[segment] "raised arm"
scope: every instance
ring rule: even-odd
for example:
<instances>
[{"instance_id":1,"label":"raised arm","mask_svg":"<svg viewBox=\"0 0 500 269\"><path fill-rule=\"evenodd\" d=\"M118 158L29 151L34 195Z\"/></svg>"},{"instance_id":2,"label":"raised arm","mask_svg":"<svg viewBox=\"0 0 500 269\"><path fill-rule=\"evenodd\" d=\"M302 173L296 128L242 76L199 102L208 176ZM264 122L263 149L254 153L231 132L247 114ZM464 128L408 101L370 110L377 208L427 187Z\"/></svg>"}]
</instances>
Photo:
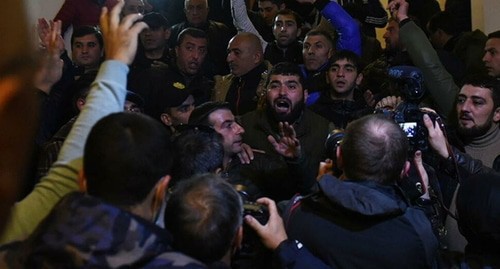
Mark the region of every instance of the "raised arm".
<instances>
[{"instance_id":1,"label":"raised arm","mask_svg":"<svg viewBox=\"0 0 500 269\"><path fill-rule=\"evenodd\" d=\"M321 13L324 18L328 20L331 25L335 28L338 34L338 38L336 46L336 50L349 50L354 52L359 55L361 55L361 35L360 28L356 21L335 1L323 0L295 0L300 3L309 3L314 5Z\"/></svg>"},{"instance_id":2,"label":"raised arm","mask_svg":"<svg viewBox=\"0 0 500 269\"><path fill-rule=\"evenodd\" d=\"M144 22L134 23L143 16L137 14L129 15L120 22L119 15L124 4L122 0L110 12L104 7L101 17L101 26L103 34L107 60L102 64L96 79L91 86L91 90L87 98L87 102L64 143L56 162L48 173L28 196L13 207L11 217L0 241L3 243L23 238L30 234L63 196L70 192L79 190L77 179L82 167L83 150L86 139L92 127L97 121L111 113L122 111L125 101L128 66L133 60L137 46L138 34L147 26Z\"/></svg>"},{"instance_id":3,"label":"raised arm","mask_svg":"<svg viewBox=\"0 0 500 269\"><path fill-rule=\"evenodd\" d=\"M233 19L233 23L238 32L249 32L255 34L259 39L261 43L263 51L267 48L268 42L264 40L253 24L248 16L247 9L246 10L245 0L231 0L231 12Z\"/></svg>"},{"instance_id":4,"label":"raised arm","mask_svg":"<svg viewBox=\"0 0 500 269\"><path fill-rule=\"evenodd\" d=\"M422 71L424 79L424 83L429 91L433 101L436 105L439 113L448 117L453 110L455 101L459 90L452 77L446 70L442 64L436 52L433 48L425 34L415 23L408 18L408 12L409 4L403 0L394 0L387 6L392 15L400 24L400 32L399 34L401 43L405 46L412 61Z\"/></svg>"}]
</instances>

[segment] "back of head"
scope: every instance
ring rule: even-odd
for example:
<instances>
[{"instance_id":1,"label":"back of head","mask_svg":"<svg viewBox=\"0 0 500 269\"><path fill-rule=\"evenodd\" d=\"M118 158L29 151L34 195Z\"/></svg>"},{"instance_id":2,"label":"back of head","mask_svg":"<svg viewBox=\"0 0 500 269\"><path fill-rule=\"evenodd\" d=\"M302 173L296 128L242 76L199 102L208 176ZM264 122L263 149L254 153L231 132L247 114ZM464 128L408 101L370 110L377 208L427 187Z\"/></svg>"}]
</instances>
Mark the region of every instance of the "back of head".
<instances>
[{"instance_id":1,"label":"back of head","mask_svg":"<svg viewBox=\"0 0 500 269\"><path fill-rule=\"evenodd\" d=\"M164 127L157 121L147 116L136 113L116 113L105 117L96 123L89 134L85 147L84 156L84 170L87 180L87 190L89 194L100 198L107 202L119 206L131 206L141 204L162 177L169 174L172 160L172 152L170 139Z\"/></svg>"},{"instance_id":2,"label":"back of head","mask_svg":"<svg viewBox=\"0 0 500 269\"><path fill-rule=\"evenodd\" d=\"M400 127L392 120L381 114L376 114L363 117L350 123L346 130L345 136L342 141L341 145L343 161L343 169L347 178L354 180L373 180L383 184L393 184L399 177L407 159L408 151L408 143L406 135Z\"/></svg>"},{"instance_id":3,"label":"back of head","mask_svg":"<svg viewBox=\"0 0 500 269\"><path fill-rule=\"evenodd\" d=\"M176 187L170 197L165 212L165 221L166 227L172 234L174 238L174 248L205 263L210 263L220 260L230 249L238 231L242 224L242 202L239 195L230 184L221 178L213 174L201 174L181 182Z\"/></svg>"},{"instance_id":4,"label":"back of head","mask_svg":"<svg viewBox=\"0 0 500 269\"><path fill-rule=\"evenodd\" d=\"M208 173L214 173L218 168L222 168L224 153L224 148L222 143L223 139L221 135L217 133L214 129L203 126L191 126L183 130L173 138L173 146L175 155L174 164L172 168L172 181L170 183L171 188L177 182L182 179L185 179L197 174Z\"/></svg>"},{"instance_id":5,"label":"back of head","mask_svg":"<svg viewBox=\"0 0 500 269\"><path fill-rule=\"evenodd\" d=\"M456 19L454 15L447 11L441 11L441 12L434 14L430 19L428 23L428 27L427 27L431 34L435 32L439 29L440 29L449 35L454 36L459 34L459 30L457 27Z\"/></svg>"},{"instance_id":6,"label":"back of head","mask_svg":"<svg viewBox=\"0 0 500 269\"><path fill-rule=\"evenodd\" d=\"M75 38L81 37L92 34L95 35L101 49L105 48L104 47L104 43L103 39L102 34L99 28L95 26L83 26L77 28L73 30L73 33L71 37L71 44L73 44Z\"/></svg>"}]
</instances>

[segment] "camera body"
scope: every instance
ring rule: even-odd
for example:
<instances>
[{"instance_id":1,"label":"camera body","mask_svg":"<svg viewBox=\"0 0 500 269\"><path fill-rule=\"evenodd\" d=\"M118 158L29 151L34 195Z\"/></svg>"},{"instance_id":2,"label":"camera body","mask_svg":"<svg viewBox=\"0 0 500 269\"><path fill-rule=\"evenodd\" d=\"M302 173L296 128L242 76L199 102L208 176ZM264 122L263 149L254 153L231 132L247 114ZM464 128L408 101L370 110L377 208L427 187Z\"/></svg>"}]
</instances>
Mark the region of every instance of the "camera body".
<instances>
[{"instance_id":1,"label":"camera body","mask_svg":"<svg viewBox=\"0 0 500 269\"><path fill-rule=\"evenodd\" d=\"M386 114L396 122L405 132L409 142L409 152L412 157L417 150L424 152L429 151L428 138L428 131L423 122L423 115L427 113L433 122L438 118L438 114L423 112L418 105L425 94L425 90L423 82L423 76L419 68L411 66L395 66L388 69L389 76L395 80L399 86L399 88L404 99L405 100L392 111L386 110L380 111L385 114Z\"/></svg>"}]
</instances>

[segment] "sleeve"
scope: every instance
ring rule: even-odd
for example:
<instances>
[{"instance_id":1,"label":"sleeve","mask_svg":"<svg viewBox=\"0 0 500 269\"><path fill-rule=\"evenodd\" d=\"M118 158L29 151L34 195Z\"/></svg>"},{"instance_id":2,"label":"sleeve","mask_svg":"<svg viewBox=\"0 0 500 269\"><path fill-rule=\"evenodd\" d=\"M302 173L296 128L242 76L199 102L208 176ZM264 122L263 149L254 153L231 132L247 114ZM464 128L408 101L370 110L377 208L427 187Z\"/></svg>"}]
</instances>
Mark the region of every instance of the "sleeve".
<instances>
[{"instance_id":1,"label":"sleeve","mask_svg":"<svg viewBox=\"0 0 500 269\"><path fill-rule=\"evenodd\" d=\"M380 28L384 27L387 23L388 19L388 15L386 11L383 7L379 0L363 0L362 9L363 17L363 22L374 27Z\"/></svg>"},{"instance_id":2,"label":"sleeve","mask_svg":"<svg viewBox=\"0 0 500 269\"><path fill-rule=\"evenodd\" d=\"M261 43L264 52L268 44L264 39L259 33L251 21L247 13L246 5L244 0L231 0L231 12L233 19L233 23L238 32L249 32L255 34L259 39Z\"/></svg>"},{"instance_id":3,"label":"sleeve","mask_svg":"<svg viewBox=\"0 0 500 269\"><path fill-rule=\"evenodd\" d=\"M65 195L71 192L79 190L77 179L83 164L82 160L85 141L92 127L97 121L111 113L122 111L125 101L128 66L118 61L105 61L101 66L96 79L91 86L91 90L87 98L87 102L75 123L62 147L61 151L56 162L49 172L40 182L28 196L13 206L10 219L0 239L0 244L23 238L29 235L48 214L54 205Z\"/></svg>"},{"instance_id":4,"label":"sleeve","mask_svg":"<svg viewBox=\"0 0 500 269\"><path fill-rule=\"evenodd\" d=\"M437 106L438 112L443 115L449 117L454 108L454 103L459 90L452 77L446 70L441 63L437 54L430 43L425 34L413 21L404 20L400 24L400 40L407 50L412 61L416 67L420 68L423 74L424 82L431 96L433 101Z\"/></svg>"},{"instance_id":5,"label":"sleeve","mask_svg":"<svg viewBox=\"0 0 500 269\"><path fill-rule=\"evenodd\" d=\"M300 241L287 239L280 244L274 253L274 259L276 259L281 268L292 269L330 269L334 268L327 265L321 260L313 255Z\"/></svg>"},{"instance_id":6,"label":"sleeve","mask_svg":"<svg viewBox=\"0 0 500 269\"><path fill-rule=\"evenodd\" d=\"M338 38L336 46L338 50L349 50L354 52L359 55L361 55L361 35L360 28L355 20L337 3L332 1L324 0L319 0L315 2L316 9L321 10L322 16L335 28L338 34Z\"/></svg>"},{"instance_id":7,"label":"sleeve","mask_svg":"<svg viewBox=\"0 0 500 269\"><path fill-rule=\"evenodd\" d=\"M62 33L64 34L69 27L71 25L74 23L74 19L78 16L77 13L77 2L74 0L65 0L62 6L56 15L54 19L54 21L59 20L61 20L62 23L61 32Z\"/></svg>"}]
</instances>

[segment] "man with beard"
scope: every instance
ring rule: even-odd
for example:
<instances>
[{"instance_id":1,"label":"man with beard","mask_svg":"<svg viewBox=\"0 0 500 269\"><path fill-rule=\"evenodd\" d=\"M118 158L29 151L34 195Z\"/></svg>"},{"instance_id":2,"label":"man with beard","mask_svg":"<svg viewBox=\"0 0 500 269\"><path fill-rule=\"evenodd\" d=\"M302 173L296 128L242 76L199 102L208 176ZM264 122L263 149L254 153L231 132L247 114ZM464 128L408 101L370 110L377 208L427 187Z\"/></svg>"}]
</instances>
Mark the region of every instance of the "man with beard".
<instances>
[{"instance_id":1,"label":"man with beard","mask_svg":"<svg viewBox=\"0 0 500 269\"><path fill-rule=\"evenodd\" d=\"M284 139L291 137L292 132L288 124L282 124L277 132L281 133L280 139L274 139L265 152L256 150L248 154L251 150L243 141L243 137L246 131L237 121L230 109L230 104L223 102L207 102L195 108L189 118L189 125L211 127L223 137L224 154L221 175L242 192L250 200L263 196L269 197L277 201L288 199L297 192L308 193L314 182L310 176L304 179L308 181L302 181L300 177L290 178L293 174L297 175L307 164L305 158L298 158L300 151L300 147L295 146L291 148L286 145ZM242 156L246 154L251 158L245 160ZM278 123L275 127L278 129Z\"/></svg>"},{"instance_id":2,"label":"man with beard","mask_svg":"<svg viewBox=\"0 0 500 269\"><path fill-rule=\"evenodd\" d=\"M290 63L279 63L272 68L269 73L266 84L267 93L266 98L267 102L265 107L242 116L241 121L243 127L246 131L243 135L243 141L248 144L253 148L263 150L267 153L276 156L276 142L281 140L287 133L283 131L283 126L289 126L293 131L292 137L297 139L295 144L301 147L299 156L291 156L292 159L304 161L308 175L302 175L306 178L316 178L318 165L324 153L324 142L331 128L329 121L305 108L305 101L307 98L307 91L303 86L304 79L301 70L297 65ZM286 164L287 158L279 156L281 160L282 169L287 169Z\"/></svg>"}]
</instances>

